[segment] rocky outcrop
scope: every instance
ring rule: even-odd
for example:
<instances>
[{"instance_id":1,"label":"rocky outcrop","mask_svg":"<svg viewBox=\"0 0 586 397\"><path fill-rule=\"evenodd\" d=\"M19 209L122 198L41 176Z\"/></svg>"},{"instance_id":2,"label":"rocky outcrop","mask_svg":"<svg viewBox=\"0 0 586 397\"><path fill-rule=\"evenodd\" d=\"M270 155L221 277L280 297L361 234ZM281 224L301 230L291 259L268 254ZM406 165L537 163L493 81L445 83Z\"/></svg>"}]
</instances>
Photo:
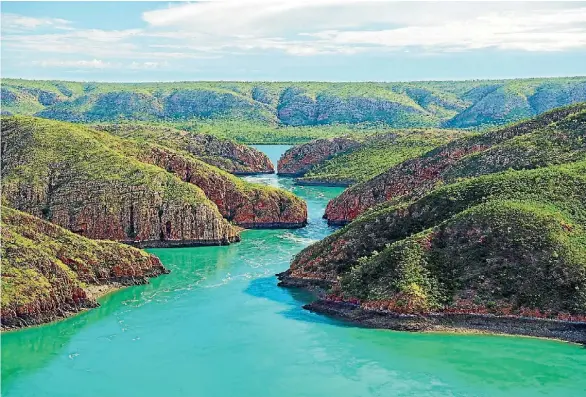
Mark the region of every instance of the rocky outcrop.
<instances>
[{"instance_id":1,"label":"rocky outcrop","mask_svg":"<svg viewBox=\"0 0 586 397\"><path fill-rule=\"evenodd\" d=\"M296 146L286 151L279 160L277 171L280 176L302 176L313 167L338 154L349 151L359 146L360 142L354 139L342 137L343 138L320 139L301 145Z\"/></svg>"},{"instance_id":2,"label":"rocky outcrop","mask_svg":"<svg viewBox=\"0 0 586 397\"><path fill-rule=\"evenodd\" d=\"M238 175L271 174L275 172L274 166L266 154L252 147L234 142L229 140L217 138L211 135L199 134L188 134L189 144L188 151L208 163L233 174Z\"/></svg>"},{"instance_id":3,"label":"rocky outcrop","mask_svg":"<svg viewBox=\"0 0 586 397\"><path fill-rule=\"evenodd\" d=\"M168 273L158 258L135 248L109 241L95 241L74 234L56 225L24 213L2 206L1 210L2 256L2 302L1 306L2 328L16 328L39 324L68 316L81 310L99 306L91 290L94 285L109 288L148 283L148 278Z\"/></svg>"},{"instance_id":4,"label":"rocky outcrop","mask_svg":"<svg viewBox=\"0 0 586 397\"><path fill-rule=\"evenodd\" d=\"M365 137L357 147L338 153L334 157L325 159L316 164L301 177L296 178L295 183L302 185L350 186L356 183L363 182L375 177L392 167L406 160L418 157L434 148L445 144L457 138L470 135L470 132L440 129L407 129L389 133L375 134Z\"/></svg>"},{"instance_id":5,"label":"rocky outcrop","mask_svg":"<svg viewBox=\"0 0 586 397\"><path fill-rule=\"evenodd\" d=\"M304 306L309 311L327 315L349 321L364 327L413 332L475 332L492 333L508 335L520 335L534 337L555 339L580 344L586 344L586 322L580 321L524 317L520 316L467 313L434 313L406 315L392 312L385 309L375 308L364 308L357 304L336 299L321 299Z\"/></svg>"},{"instance_id":6,"label":"rocky outcrop","mask_svg":"<svg viewBox=\"0 0 586 397\"><path fill-rule=\"evenodd\" d=\"M252 147L234 142L230 140L217 138L211 135L192 133L168 127L160 127L148 125L123 124L97 125L95 128L123 138L131 138L136 140L145 141L188 152L203 161L235 175L267 174L274 173L274 166L268 157L260 151Z\"/></svg>"},{"instance_id":7,"label":"rocky outcrop","mask_svg":"<svg viewBox=\"0 0 586 397\"><path fill-rule=\"evenodd\" d=\"M289 270L279 275L280 285L322 290L321 300L308 306L310 310L337 315L372 326L415 330L438 329L480 329L488 331L562 338L565 333L586 336L586 296L582 293L586 288L585 208L586 204L586 160L530 170L504 172L473 178L441 187L413 202L394 205L389 202L361 216L339 231L301 251L294 259ZM583 324L577 328L567 325L572 322Z\"/></svg>"},{"instance_id":8,"label":"rocky outcrop","mask_svg":"<svg viewBox=\"0 0 586 397\"><path fill-rule=\"evenodd\" d=\"M564 161L563 156L559 159L560 152L578 153L584 150L583 140L584 132L584 112L586 105L579 104L546 113L534 119L487 133L457 140L433 150L420 157L403 162L367 182L355 185L333 200L329 202L324 216L330 224L346 224L368 209L378 204L403 197L417 197L431 190L438 184L449 182L461 177L475 176L511 168L532 168ZM549 126L555 129L557 124L570 116L565 130L560 133L554 141L560 142L560 150L554 153L543 152L544 146L535 148L534 152L528 151L521 137L533 133L539 138L538 134ZM538 156L526 155L541 151L547 155ZM507 153L496 154L505 147Z\"/></svg>"},{"instance_id":9,"label":"rocky outcrop","mask_svg":"<svg viewBox=\"0 0 586 397\"><path fill-rule=\"evenodd\" d=\"M115 149L116 143L109 142L107 134L100 135L87 128L66 123L27 117L9 117L2 119L2 197L6 204L57 224L86 237L121 241L140 246L168 246L224 244L239 240L238 230L223 218L215 204L208 199L202 190L192 184L186 183L161 168L143 163Z\"/></svg>"},{"instance_id":10,"label":"rocky outcrop","mask_svg":"<svg viewBox=\"0 0 586 397\"><path fill-rule=\"evenodd\" d=\"M305 202L287 191L266 186L250 184L206 164L190 156L159 146L150 146L150 153L139 156L141 161L151 163L167 170L186 182L192 183L202 189L208 198L215 203L223 216L231 222L246 228L293 228L306 226L307 220L307 208Z\"/></svg>"}]
</instances>

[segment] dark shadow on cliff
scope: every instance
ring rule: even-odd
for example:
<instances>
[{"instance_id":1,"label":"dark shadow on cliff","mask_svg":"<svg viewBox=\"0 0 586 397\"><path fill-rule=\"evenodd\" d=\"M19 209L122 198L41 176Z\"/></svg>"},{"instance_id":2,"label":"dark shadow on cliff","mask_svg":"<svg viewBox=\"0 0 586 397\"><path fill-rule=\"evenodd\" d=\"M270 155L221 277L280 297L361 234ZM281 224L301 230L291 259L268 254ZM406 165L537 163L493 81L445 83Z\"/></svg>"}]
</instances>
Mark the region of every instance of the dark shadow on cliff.
<instances>
[{"instance_id":1,"label":"dark shadow on cliff","mask_svg":"<svg viewBox=\"0 0 586 397\"><path fill-rule=\"evenodd\" d=\"M252 296L260 298L264 298L287 306L288 308L279 313L283 316L290 319L312 323L321 323L349 327L354 327L350 323L314 313L304 310L302 306L311 302L316 299L311 293L300 289L285 288L277 286L277 280L275 276L270 276L252 280L244 292Z\"/></svg>"}]
</instances>

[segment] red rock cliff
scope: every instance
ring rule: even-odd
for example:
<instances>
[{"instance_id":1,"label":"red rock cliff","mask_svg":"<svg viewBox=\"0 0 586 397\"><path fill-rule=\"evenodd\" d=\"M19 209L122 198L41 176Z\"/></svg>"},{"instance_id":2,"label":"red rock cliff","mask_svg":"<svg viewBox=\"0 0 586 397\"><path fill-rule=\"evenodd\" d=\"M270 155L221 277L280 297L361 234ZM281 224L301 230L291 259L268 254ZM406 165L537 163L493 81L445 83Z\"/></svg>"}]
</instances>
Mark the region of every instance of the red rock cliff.
<instances>
[{"instance_id":1,"label":"red rock cliff","mask_svg":"<svg viewBox=\"0 0 586 397\"><path fill-rule=\"evenodd\" d=\"M370 180L353 186L328 203L324 216L330 224L346 224L368 209L380 203L408 195L417 197L432 189L439 182L443 181L445 175L452 171L463 158L472 154L486 151L493 146L512 138L526 134L559 121L578 110L581 106L575 106L546 113L534 119L480 135L457 140L433 150L418 158L406 161L391 168L386 172Z\"/></svg>"},{"instance_id":2,"label":"red rock cliff","mask_svg":"<svg viewBox=\"0 0 586 397\"><path fill-rule=\"evenodd\" d=\"M359 142L353 139L347 138L333 138L329 139L320 139L312 141L302 145L296 146L286 151L280 159L278 163L278 174L285 176L302 176L313 167L318 164L333 157L337 154L350 150L359 146Z\"/></svg>"},{"instance_id":3,"label":"red rock cliff","mask_svg":"<svg viewBox=\"0 0 586 397\"><path fill-rule=\"evenodd\" d=\"M158 166L171 172L182 180L196 185L202 189L208 198L215 203L223 216L230 221L240 226L248 228L290 228L306 226L307 220L307 208L305 202L287 191L270 187L247 183L192 157L162 147L152 146L150 152L146 156L141 156L141 160Z\"/></svg>"},{"instance_id":4,"label":"red rock cliff","mask_svg":"<svg viewBox=\"0 0 586 397\"><path fill-rule=\"evenodd\" d=\"M168 272L156 257L138 249L110 241L95 241L74 234L54 224L3 206L1 231L2 235L2 328L15 328L42 323L66 316L84 309L99 306L92 294L85 286L122 286L148 283L148 279Z\"/></svg>"},{"instance_id":5,"label":"red rock cliff","mask_svg":"<svg viewBox=\"0 0 586 397\"><path fill-rule=\"evenodd\" d=\"M109 142L106 134L99 136L92 130L72 124L26 117L11 117L2 120L2 166L3 200L11 206L57 224L86 237L121 241L141 246L160 246L225 244L239 240L238 230L224 219L216 207L198 187L184 182L163 169L143 163L115 149L117 142Z\"/></svg>"}]
</instances>

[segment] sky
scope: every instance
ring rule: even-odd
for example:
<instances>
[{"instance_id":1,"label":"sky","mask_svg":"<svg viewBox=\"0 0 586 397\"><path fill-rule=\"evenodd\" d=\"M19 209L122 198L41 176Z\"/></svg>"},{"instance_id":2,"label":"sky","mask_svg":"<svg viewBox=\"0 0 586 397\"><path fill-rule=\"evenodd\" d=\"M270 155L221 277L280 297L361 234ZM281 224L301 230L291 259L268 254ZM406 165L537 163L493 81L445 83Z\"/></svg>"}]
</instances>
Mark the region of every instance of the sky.
<instances>
[{"instance_id":1,"label":"sky","mask_svg":"<svg viewBox=\"0 0 586 397\"><path fill-rule=\"evenodd\" d=\"M212 0L189 2L1 2L1 72L3 77L97 81L274 80L289 81L309 80L330 81L394 81L567 76L586 75L586 2L398 2L378 0Z\"/></svg>"}]
</instances>

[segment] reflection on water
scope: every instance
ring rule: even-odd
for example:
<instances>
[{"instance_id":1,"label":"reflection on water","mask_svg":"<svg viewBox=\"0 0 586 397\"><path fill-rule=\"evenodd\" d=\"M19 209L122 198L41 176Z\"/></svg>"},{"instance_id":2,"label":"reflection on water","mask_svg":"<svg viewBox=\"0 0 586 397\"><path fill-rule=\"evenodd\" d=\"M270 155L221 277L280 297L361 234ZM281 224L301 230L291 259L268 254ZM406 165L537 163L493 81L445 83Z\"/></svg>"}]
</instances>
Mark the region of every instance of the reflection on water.
<instances>
[{"instance_id":1,"label":"reflection on water","mask_svg":"<svg viewBox=\"0 0 586 397\"><path fill-rule=\"evenodd\" d=\"M307 187L294 186L292 180L270 175L246 179L289 189L307 201L310 219L307 228L292 230L253 230L244 232L242 242L228 246L216 247L152 249L171 270L171 274L154 279L151 284L124 289L101 299L102 307L57 323L2 335L2 396L219 396L464 396L561 396L565 397L582 396L585 385L586 354L583 349L568 344L524 338L404 333L359 328L302 310L301 306L312 298L309 293L278 288L274 274L286 269L292 256L305 246L333 232L321 217L327 201L341 192L341 188ZM274 159L283 151L283 147L262 148Z\"/></svg>"}]
</instances>

